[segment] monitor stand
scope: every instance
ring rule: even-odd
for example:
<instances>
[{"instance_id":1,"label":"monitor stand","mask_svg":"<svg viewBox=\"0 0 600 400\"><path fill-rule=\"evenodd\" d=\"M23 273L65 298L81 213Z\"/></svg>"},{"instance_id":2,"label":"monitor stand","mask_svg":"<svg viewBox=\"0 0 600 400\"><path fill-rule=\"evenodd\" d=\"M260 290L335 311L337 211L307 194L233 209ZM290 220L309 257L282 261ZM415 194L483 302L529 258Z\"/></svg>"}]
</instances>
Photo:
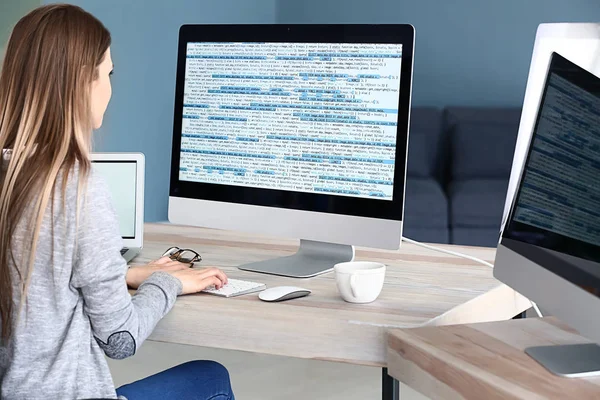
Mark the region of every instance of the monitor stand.
<instances>
[{"instance_id":1,"label":"monitor stand","mask_svg":"<svg viewBox=\"0 0 600 400\"><path fill-rule=\"evenodd\" d=\"M552 373L556 375L571 378L596 376L600 375L600 346L593 343L587 343L585 344L560 345L542 346L526 348L525 352Z\"/></svg>"},{"instance_id":2,"label":"monitor stand","mask_svg":"<svg viewBox=\"0 0 600 400\"><path fill-rule=\"evenodd\" d=\"M354 258L354 247L349 245L345 245L305 240L301 240L299 249L296 254L289 256L252 263L239 266L240 270L298 278L307 278L316 276L333 270L334 265L338 263L352 261Z\"/></svg>"}]
</instances>

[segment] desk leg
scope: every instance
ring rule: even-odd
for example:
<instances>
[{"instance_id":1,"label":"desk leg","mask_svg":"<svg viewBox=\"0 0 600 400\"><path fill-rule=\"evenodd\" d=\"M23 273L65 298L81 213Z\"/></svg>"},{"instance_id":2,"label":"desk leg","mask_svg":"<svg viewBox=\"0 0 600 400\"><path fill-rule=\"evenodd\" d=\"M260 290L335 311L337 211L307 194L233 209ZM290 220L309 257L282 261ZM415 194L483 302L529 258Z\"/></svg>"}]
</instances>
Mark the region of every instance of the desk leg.
<instances>
[{"instance_id":1,"label":"desk leg","mask_svg":"<svg viewBox=\"0 0 600 400\"><path fill-rule=\"evenodd\" d=\"M387 368L383 368L382 373L382 400L400 400L400 389L399 382L388 374Z\"/></svg>"}]
</instances>

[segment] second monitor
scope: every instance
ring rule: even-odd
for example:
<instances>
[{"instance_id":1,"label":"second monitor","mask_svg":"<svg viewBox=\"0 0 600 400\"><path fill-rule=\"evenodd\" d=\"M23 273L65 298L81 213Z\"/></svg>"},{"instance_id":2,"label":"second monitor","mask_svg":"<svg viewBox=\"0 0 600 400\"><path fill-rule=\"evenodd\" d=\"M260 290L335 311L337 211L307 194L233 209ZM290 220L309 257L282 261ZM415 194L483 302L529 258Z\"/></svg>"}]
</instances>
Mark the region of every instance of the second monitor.
<instances>
[{"instance_id":1,"label":"second monitor","mask_svg":"<svg viewBox=\"0 0 600 400\"><path fill-rule=\"evenodd\" d=\"M308 277L331 270L334 264L354 259L354 245L397 249L401 241L413 62L414 28L408 25L185 25L180 30L178 56L169 208L169 220L174 223L253 232L302 239L297 255L241 266L242 269L296 277Z\"/></svg>"}]
</instances>

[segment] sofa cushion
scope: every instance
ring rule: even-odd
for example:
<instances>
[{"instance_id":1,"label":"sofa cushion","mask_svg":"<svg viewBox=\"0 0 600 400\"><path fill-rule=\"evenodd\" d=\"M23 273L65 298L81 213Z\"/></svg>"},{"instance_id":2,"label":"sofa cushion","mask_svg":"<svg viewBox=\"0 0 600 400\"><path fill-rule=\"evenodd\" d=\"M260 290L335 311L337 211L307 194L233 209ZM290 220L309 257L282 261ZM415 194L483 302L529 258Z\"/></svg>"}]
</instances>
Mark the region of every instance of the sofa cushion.
<instances>
[{"instance_id":1,"label":"sofa cushion","mask_svg":"<svg viewBox=\"0 0 600 400\"><path fill-rule=\"evenodd\" d=\"M422 179L412 178L407 180L406 188L404 216L404 226L408 228L448 228L448 203L447 198L439 183L433 179Z\"/></svg>"},{"instance_id":2,"label":"sofa cushion","mask_svg":"<svg viewBox=\"0 0 600 400\"><path fill-rule=\"evenodd\" d=\"M451 146L450 164L452 180L462 180L482 178L494 178L509 179L520 120L521 108L467 108L453 107L445 109L444 116L444 124L450 136Z\"/></svg>"},{"instance_id":3,"label":"sofa cushion","mask_svg":"<svg viewBox=\"0 0 600 400\"><path fill-rule=\"evenodd\" d=\"M440 159L442 149L440 140L442 133L442 114L441 110L434 108L423 107L412 109L411 113L409 135L409 145L407 165L407 173L408 177L425 178L434 177L439 170L443 160Z\"/></svg>"},{"instance_id":4,"label":"sofa cushion","mask_svg":"<svg viewBox=\"0 0 600 400\"><path fill-rule=\"evenodd\" d=\"M420 242L428 243L449 244L450 242L450 236L449 229L441 227L433 228L424 228L409 226L403 226L403 236Z\"/></svg>"},{"instance_id":5,"label":"sofa cushion","mask_svg":"<svg viewBox=\"0 0 600 400\"><path fill-rule=\"evenodd\" d=\"M499 229L487 228L464 228L456 227L451 229L450 234L452 244L472 246L494 247L494 248L498 246L499 236Z\"/></svg>"},{"instance_id":6,"label":"sofa cushion","mask_svg":"<svg viewBox=\"0 0 600 400\"><path fill-rule=\"evenodd\" d=\"M451 182L449 187L450 207L450 224L452 228L456 227L499 228L501 223L508 184L508 179L474 179L476 180L457 181Z\"/></svg>"}]
</instances>

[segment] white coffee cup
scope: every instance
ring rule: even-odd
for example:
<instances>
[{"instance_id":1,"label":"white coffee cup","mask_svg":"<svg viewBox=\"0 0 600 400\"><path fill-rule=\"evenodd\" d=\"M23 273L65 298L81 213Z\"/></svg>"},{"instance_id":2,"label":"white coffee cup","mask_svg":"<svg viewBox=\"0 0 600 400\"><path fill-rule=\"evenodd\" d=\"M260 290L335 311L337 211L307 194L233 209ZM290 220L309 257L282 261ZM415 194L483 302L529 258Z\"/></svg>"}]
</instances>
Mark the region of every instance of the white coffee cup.
<instances>
[{"instance_id":1,"label":"white coffee cup","mask_svg":"<svg viewBox=\"0 0 600 400\"><path fill-rule=\"evenodd\" d=\"M353 303L369 303L374 301L380 294L385 280L386 266L382 263L361 261L359 262L349 262L339 263L334 266L335 277L338 290L345 301Z\"/></svg>"}]
</instances>

